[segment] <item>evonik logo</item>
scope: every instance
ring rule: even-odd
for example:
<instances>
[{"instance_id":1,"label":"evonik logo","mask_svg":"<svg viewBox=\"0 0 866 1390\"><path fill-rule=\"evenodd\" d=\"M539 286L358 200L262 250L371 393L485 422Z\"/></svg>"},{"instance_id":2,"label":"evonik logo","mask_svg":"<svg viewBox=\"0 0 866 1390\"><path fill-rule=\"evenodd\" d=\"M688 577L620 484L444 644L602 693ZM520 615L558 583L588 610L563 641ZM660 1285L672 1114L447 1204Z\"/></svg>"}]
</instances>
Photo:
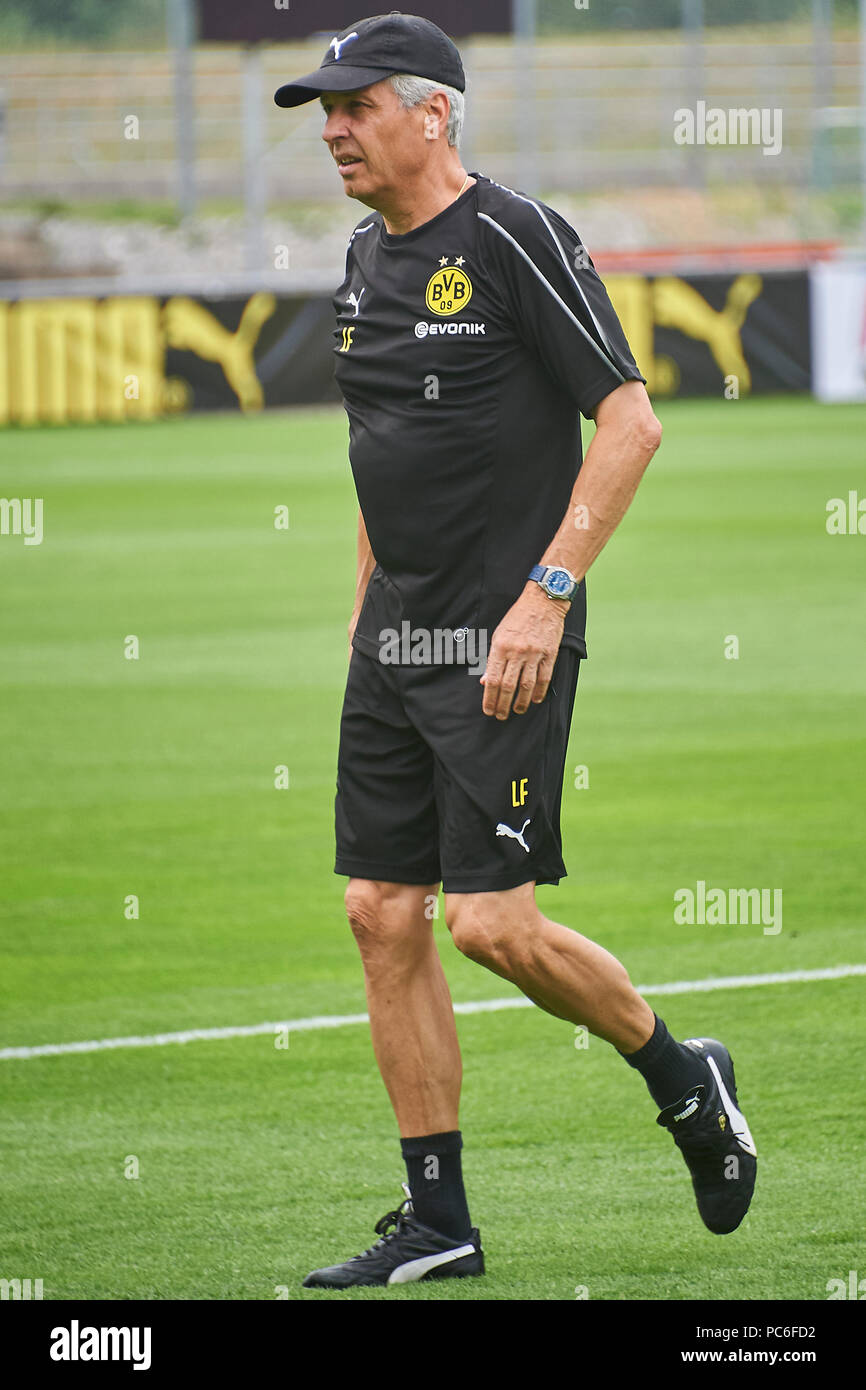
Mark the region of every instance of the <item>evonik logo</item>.
<instances>
[{"instance_id":1,"label":"evonik logo","mask_svg":"<svg viewBox=\"0 0 866 1390\"><path fill-rule=\"evenodd\" d=\"M421 321L416 323L414 331L416 338L423 339L429 336L467 336L486 335L486 324L477 322L441 323L429 323Z\"/></svg>"}]
</instances>

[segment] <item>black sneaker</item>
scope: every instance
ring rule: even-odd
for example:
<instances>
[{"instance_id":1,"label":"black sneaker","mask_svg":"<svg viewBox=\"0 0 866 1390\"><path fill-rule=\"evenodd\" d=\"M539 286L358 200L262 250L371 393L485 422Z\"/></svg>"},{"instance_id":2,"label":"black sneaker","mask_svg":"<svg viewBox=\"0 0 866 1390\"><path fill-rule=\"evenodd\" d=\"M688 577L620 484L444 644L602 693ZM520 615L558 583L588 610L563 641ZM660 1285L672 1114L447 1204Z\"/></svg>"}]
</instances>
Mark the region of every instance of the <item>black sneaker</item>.
<instances>
[{"instance_id":1,"label":"black sneaker","mask_svg":"<svg viewBox=\"0 0 866 1390\"><path fill-rule=\"evenodd\" d=\"M656 1122L672 1133L690 1171L700 1215L708 1229L717 1234L731 1233L739 1226L750 1205L756 1178L756 1148L744 1116L737 1107L737 1095L732 1059L724 1045L712 1038L688 1039L683 1044L707 1062L708 1083L694 1086L675 1104L662 1111Z\"/></svg>"},{"instance_id":2,"label":"black sneaker","mask_svg":"<svg viewBox=\"0 0 866 1390\"><path fill-rule=\"evenodd\" d=\"M339 1265L313 1271L303 1281L303 1287L326 1288L345 1288L355 1286L387 1285L435 1279L483 1275L484 1261L478 1228L473 1228L465 1241L457 1242L420 1223L415 1217L409 1188L403 1183L407 1198L398 1210L389 1213L376 1224L375 1229L380 1238L369 1250Z\"/></svg>"}]
</instances>

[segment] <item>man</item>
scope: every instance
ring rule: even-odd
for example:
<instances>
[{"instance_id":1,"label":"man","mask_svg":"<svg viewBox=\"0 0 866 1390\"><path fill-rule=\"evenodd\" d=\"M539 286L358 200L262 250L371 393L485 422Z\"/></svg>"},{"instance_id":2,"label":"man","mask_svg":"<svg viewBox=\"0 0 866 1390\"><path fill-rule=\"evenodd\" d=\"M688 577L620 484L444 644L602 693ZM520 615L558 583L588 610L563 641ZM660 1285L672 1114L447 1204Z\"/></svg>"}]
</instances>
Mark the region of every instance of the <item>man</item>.
<instances>
[{"instance_id":1,"label":"man","mask_svg":"<svg viewBox=\"0 0 866 1390\"><path fill-rule=\"evenodd\" d=\"M564 760L585 630L585 573L622 518L662 434L633 358L600 280L573 229L548 206L463 169L458 150L465 82L459 51L430 21L396 13L361 20L333 38L319 71L279 89L275 101L290 108L319 97L326 117L323 135L348 195L375 210L355 227L337 297L336 372L349 418L351 462L360 504L357 591L350 627L350 665L341 725L336 804L337 873L349 876L346 909L362 955L374 1051L397 1118L407 1170L406 1201L376 1225L380 1240L365 1253L308 1275L306 1286L332 1288L482 1274L485 1261L463 1187L458 1113L461 1067L453 1010L429 920L441 880L448 926L460 951L516 985L540 1007L609 1041L642 1076L689 1167L701 1217L717 1233L737 1228L751 1200L756 1168L754 1144L739 1110L730 1053L712 1038L675 1042L609 952L538 911L535 883L556 883L564 875L559 822ZM581 466L580 413L596 421L597 431Z\"/></svg>"}]
</instances>

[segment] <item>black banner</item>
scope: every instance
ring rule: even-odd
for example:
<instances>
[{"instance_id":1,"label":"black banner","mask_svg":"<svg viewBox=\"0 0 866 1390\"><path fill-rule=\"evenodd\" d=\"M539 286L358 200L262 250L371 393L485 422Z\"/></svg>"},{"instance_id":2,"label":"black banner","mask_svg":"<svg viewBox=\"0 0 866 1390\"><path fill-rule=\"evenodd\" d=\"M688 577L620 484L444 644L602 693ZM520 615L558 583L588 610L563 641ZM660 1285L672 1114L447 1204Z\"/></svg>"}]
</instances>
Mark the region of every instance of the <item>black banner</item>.
<instances>
[{"instance_id":1,"label":"black banner","mask_svg":"<svg viewBox=\"0 0 866 1390\"><path fill-rule=\"evenodd\" d=\"M266 407L338 402L341 398L333 379L334 313L331 297L279 297L263 292L254 295L200 303L198 323L185 306L178 309L178 300L165 300L163 318L166 328L165 377L188 409L211 410L235 407L245 411Z\"/></svg>"},{"instance_id":2,"label":"black banner","mask_svg":"<svg viewBox=\"0 0 866 1390\"><path fill-rule=\"evenodd\" d=\"M101 1301L14 1302L4 1312L4 1352L22 1379L38 1375L42 1384L133 1384L165 1384L167 1378L213 1377L220 1383L261 1378L262 1367L274 1367L290 1378L297 1345L328 1346L318 1357L330 1380L356 1376L364 1337L372 1330L392 1328L392 1314L377 1314L373 1305L393 1302L391 1288L371 1289L361 1307L351 1294L306 1292L295 1282L275 1299L243 1302ZM533 1332L562 1339L563 1319L574 1333L615 1347L617 1369L644 1373L649 1358L662 1378L685 1367L700 1379L706 1365L721 1365L730 1375L733 1368L806 1366L824 1383L849 1376L861 1345L862 1317L851 1303L831 1308L827 1299L780 1301L579 1301L553 1286L547 1300L533 1303ZM436 1298L436 1326L480 1329L483 1334L469 1360L470 1374L482 1376L508 1355L508 1339L503 1337L503 1311L496 1311L496 1301L509 1301L501 1286L495 1294L461 1290L463 1302L449 1315L441 1297ZM433 1301L424 1292L435 1286L420 1284L413 1308L403 1308L400 1327L430 1334L431 1316L416 1305Z\"/></svg>"},{"instance_id":3,"label":"black banner","mask_svg":"<svg viewBox=\"0 0 866 1390\"><path fill-rule=\"evenodd\" d=\"M335 319L331 296L280 295L261 290L228 298L195 298L186 295L103 298L23 299L5 306L8 352L0 355L0 423L31 424L155 417L194 410L257 411L267 407L339 402L333 367ZM652 396L729 396L809 390L810 380L809 274L801 272L683 276L607 275L604 280Z\"/></svg>"},{"instance_id":4,"label":"black banner","mask_svg":"<svg viewBox=\"0 0 866 1390\"><path fill-rule=\"evenodd\" d=\"M807 271L655 278L652 283L654 355L656 360L673 362L673 373L655 381L656 395L716 396L726 388L741 395L809 390L811 382L810 351L809 291Z\"/></svg>"}]
</instances>

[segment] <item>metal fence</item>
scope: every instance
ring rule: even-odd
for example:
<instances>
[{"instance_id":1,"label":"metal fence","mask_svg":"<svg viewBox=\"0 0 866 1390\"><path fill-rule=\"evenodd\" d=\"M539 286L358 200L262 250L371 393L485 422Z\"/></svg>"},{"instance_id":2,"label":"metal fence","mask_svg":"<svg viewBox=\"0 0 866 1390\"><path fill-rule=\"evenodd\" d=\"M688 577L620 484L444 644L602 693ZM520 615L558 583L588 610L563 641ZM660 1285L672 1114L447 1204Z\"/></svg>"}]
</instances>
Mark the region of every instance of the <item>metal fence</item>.
<instances>
[{"instance_id":1,"label":"metal fence","mask_svg":"<svg viewBox=\"0 0 866 1390\"><path fill-rule=\"evenodd\" d=\"M819 189L859 186L859 47L854 37L815 45L806 27L798 40L740 42L722 30L697 47L679 32L662 31L639 38L542 39L529 46L510 40L467 41L462 47L469 81L463 163L535 192L758 182ZM0 103L3 113L0 165L5 196L74 202L84 200L176 201L182 193L173 53L159 52L17 54L0 58ZM251 158L250 121L261 128L262 200L268 202L343 199L320 141L322 118L317 103L288 113L273 106L272 93L282 80L319 66L321 42L260 48L200 47L194 51L191 99L195 194L198 199L238 199ZM721 109L756 108L782 111L783 141L780 153L769 157L755 144L693 148L674 141L675 111L701 102Z\"/></svg>"}]
</instances>

